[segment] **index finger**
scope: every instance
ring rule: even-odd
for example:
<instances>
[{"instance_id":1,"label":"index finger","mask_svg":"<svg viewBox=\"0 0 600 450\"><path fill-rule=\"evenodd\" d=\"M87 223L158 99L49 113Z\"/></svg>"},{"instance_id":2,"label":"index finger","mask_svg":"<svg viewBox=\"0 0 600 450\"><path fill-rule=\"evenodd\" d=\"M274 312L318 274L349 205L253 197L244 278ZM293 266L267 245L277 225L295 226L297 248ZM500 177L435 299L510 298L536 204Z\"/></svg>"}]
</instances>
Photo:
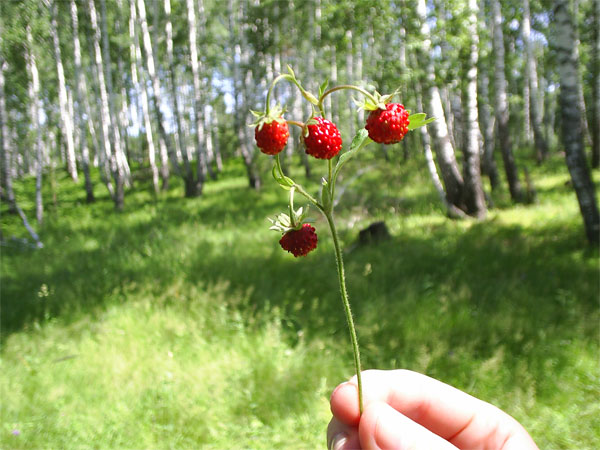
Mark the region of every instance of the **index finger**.
<instances>
[{"instance_id":1,"label":"index finger","mask_svg":"<svg viewBox=\"0 0 600 450\"><path fill-rule=\"evenodd\" d=\"M496 448L509 448L512 442L519 443L520 448L537 448L523 427L512 417L490 404L482 401L440 381L415 372L404 370L384 371L370 370L362 373L363 389L363 401L365 406L374 401L385 402L402 414L459 447L485 445L492 445ZM351 426L357 426L360 420L356 376L349 381L339 386L332 395L331 402L332 413L341 421Z\"/></svg>"}]
</instances>

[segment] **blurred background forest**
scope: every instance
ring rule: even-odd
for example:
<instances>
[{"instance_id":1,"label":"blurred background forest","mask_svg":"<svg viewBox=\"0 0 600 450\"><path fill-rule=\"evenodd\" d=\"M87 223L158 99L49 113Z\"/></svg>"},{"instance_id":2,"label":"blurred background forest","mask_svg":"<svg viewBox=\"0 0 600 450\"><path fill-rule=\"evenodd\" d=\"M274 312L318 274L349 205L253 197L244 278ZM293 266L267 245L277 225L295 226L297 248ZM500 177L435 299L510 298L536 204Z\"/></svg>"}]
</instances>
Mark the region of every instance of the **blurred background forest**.
<instances>
[{"instance_id":1,"label":"blurred background forest","mask_svg":"<svg viewBox=\"0 0 600 450\"><path fill-rule=\"evenodd\" d=\"M315 94L323 81L391 93L412 112L425 112L437 121L407 135L401 143L387 148L373 143L351 163L340 185L339 226L348 254L349 289L367 368L408 368L432 375L503 407L526 425L541 448L600 448L598 345L598 169L600 165L600 0L444 0L392 1L342 0L7 0L0 2L1 299L2 367L2 448L314 448L324 445L328 395L336 384L351 375L351 354L337 287L329 236L319 234L319 251L298 262L282 252L265 218L285 209L285 196L270 179L271 160L256 149L250 109L262 110L269 83L291 65L304 87ZM345 145L366 121L351 94L329 95L325 105L328 117L339 126ZM323 167L306 156L295 128L282 159L283 167L316 192ZM312 108L291 85L279 83L273 97L286 107L286 119L307 120ZM354 246L359 230L375 220L385 220L392 236L386 245Z\"/></svg>"}]
</instances>

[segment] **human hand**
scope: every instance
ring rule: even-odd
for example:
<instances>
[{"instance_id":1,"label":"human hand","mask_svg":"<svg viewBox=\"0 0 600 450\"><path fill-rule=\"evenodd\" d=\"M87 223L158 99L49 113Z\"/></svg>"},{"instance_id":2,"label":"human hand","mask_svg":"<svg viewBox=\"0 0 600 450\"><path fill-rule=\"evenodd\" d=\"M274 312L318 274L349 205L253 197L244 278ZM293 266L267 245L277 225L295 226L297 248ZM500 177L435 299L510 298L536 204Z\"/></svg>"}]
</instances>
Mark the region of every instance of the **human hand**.
<instances>
[{"instance_id":1,"label":"human hand","mask_svg":"<svg viewBox=\"0 0 600 450\"><path fill-rule=\"evenodd\" d=\"M430 377L407 370L396 370L390 371L370 370L362 373L364 411L361 417L359 410L356 377L338 386L332 394L330 402L333 417L328 426L327 441L329 450L369 449L411 449L415 450L458 449L503 449L533 450L538 448L525 429L515 419L496 407Z\"/></svg>"}]
</instances>

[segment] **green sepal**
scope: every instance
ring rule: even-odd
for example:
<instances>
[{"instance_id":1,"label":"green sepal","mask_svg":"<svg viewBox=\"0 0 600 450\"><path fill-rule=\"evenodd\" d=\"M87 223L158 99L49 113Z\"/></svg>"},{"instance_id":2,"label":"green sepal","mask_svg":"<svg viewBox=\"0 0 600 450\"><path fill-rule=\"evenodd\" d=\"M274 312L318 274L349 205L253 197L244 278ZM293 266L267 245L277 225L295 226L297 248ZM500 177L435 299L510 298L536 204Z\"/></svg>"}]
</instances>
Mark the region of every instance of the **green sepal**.
<instances>
[{"instance_id":1,"label":"green sepal","mask_svg":"<svg viewBox=\"0 0 600 450\"><path fill-rule=\"evenodd\" d=\"M288 177L284 175L281 175L277 169L277 165L274 165L272 171L272 175L275 180L283 189L288 190L295 184L293 180Z\"/></svg>"},{"instance_id":2,"label":"green sepal","mask_svg":"<svg viewBox=\"0 0 600 450\"><path fill-rule=\"evenodd\" d=\"M314 222L314 220L305 218L309 210L308 204L305 208L301 207L294 211L293 212L293 221L288 214L284 213L277 215L274 219L268 218L272 225L269 229L283 233L293 230L297 230L301 228L303 224L308 223ZM295 223L295 226L291 225Z\"/></svg>"},{"instance_id":3,"label":"green sepal","mask_svg":"<svg viewBox=\"0 0 600 450\"><path fill-rule=\"evenodd\" d=\"M282 106L277 103L272 107L271 107L268 115L265 111L259 111L249 110L255 118L254 122L247 125L253 128L258 127L260 130L264 124L270 123L274 121L285 122L283 115L286 111Z\"/></svg>"},{"instance_id":4,"label":"green sepal","mask_svg":"<svg viewBox=\"0 0 600 450\"><path fill-rule=\"evenodd\" d=\"M288 72L292 82L297 86L304 98L314 105L318 105L319 103L318 99L312 94L304 89L301 84L296 77L296 76L293 70L290 65L287 65Z\"/></svg>"},{"instance_id":5,"label":"green sepal","mask_svg":"<svg viewBox=\"0 0 600 450\"><path fill-rule=\"evenodd\" d=\"M382 95L378 92L374 91L372 95L376 101L374 103L372 99L366 98L361 102L357 102L360 111L362 108L366 111L373 111L379 109L385 110L387 105L392 99L392 98L400 93L400 87L390 94Z\"/></svg>"},{"instance_id":6,"label":"green sepal","mask_svg":"<svg viewBox=\"0 0 600 450\"><path fill-rule=\"evenodd\" d=\"M362 147L365 143L366 139L369 139L367 130L363 128L357 132L352 141L349 150L344 153L340 156L336 165L333 172L333 180L335 180L342 166L351 158L355 155L358 149Z\"/></svg>"},{"instance_id":7,"label":"green sepal","mask_svg":"<svg viewBox=\"0 0 600 450\"><path fill-rule=\"evenodd\" d=\"M408 119L409 121L408 130L413 130L420 127L428 124L434 121L435 117L426 118L426 113L416 113L409 116Z\"/></svg>"}]
</instances>

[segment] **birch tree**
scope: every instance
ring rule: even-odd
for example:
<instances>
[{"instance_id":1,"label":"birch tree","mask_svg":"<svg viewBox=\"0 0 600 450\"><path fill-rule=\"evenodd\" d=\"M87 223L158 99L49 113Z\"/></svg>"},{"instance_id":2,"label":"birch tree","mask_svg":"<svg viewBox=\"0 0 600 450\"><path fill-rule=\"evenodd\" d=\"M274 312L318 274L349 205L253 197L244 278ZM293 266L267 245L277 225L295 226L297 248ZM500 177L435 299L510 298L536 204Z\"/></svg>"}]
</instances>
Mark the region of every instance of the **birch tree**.
<instances>
[{"instance_id":1,"label":"birch tree","mask_svg":"<svg viewBox=\"0 0 600 450\"><path fill-rule=\"evenodd\" d=\"M137 15L137 10L135 4L135 0L130 0L129 36L130 38L130 53L132 81L134 88L138 92L141 99L142 109L142 115L146 140L148 148L148 158L152 175L152 183L155 194L159 192L159 172L156 163L156 153L150 116L150 110L144 72L142 68L142 57L136 25ZM138 68L140 73L141 85L138 76Z\"/></svg>"},{"instance_id":2,"label":"birch tree","mask_svg":"<svg viewBox=\"0 0 600 450\"><path fill-rule=\"evenodd\" d=\"M509 128L509 113L507 87L507 83L505 73L505 63L504 40L502 26L502 16L500 6L498 0L491 0L493 17L494 76L495 98L495 110L496 120L501 151L512 201L519 202L523 201L523 193L519 179L517 165L513 154L511 138L511 132Z\"/></svg>"},{"instance_id":3,"label":"birch tree","mask_svg":"<svg viewBox=\"0 0 600 450\"><path fill-rule=\"evenodd\" d=\"M196 12L193 0L187 0L186 4L188 16L190 55L190 59L192 71L194 93L193 102L194 117L196 122L196 131L195 152L197 160L196 178L186 179L186 188L185 186L186 197L201 196L206 172L206 166L205 153L203 147L204 140L203 135L204 129L201 117L202 100L201 95L200 69L197 46Z\"/></svg>"},{"instance_id":4,"label":"birch tree","mask_svg":"<svg viewBox=\"0 0 600 450\"><path fill-rule=\"evenodd\" d=\"M110 113L112 118L110 128L111 143L113 147L116 166L119 173L119 178L124 185L129 184L130 172L129 166L124 151L119 122L119 115L115 103L115 96L112 77L109 37L107 23L106 0L100 0L101 10L100 18L101 20L101 33L104 61L104 74L108 98L108 104Z\"/></svg>"},{"instance_id":5,"label":"birch tree","mask_svg":"<svg viewBox=\"0 0 600 450\"><path fill-rule=\"evenodd\" d=\"M144 46L144 53L148 72L152 85L152 102L157 124L159 136L159 147L161 162L161 168L160 172L162 180L162 189L168 188L169 171L168 162L168 155L173 153L169 138L166 133L165 122L160 106L160 100L161 90L160 81L156 69L154 54L149 31L144 0L138 0L137 4L142 33L142 38Z\"/></svg>"},{"instance_id":6,"label":"birch tree","mask_svg":"<svg viewBox=\"0 0 600 450\"><path fill-rule=\"evenodd\" d=\"M600 167L600 1L596 0L594 3L594 17L595 39L593 56L594 68L592 92L593 99L592 130L592 167L596 169Z\"/></svg>"},{"instance_id":7,"label":"birch tree","mask_svg":"<svg viewBox=\"0 0 600 450\"><path fill-rule=\"evenodd\" d=\"M478 46L479 42L477 28L477 0L468 0L467 5L468 22L467 31L470 38L470 47L467 76L466 99L466 111L467 139L464 151L464 169L465 199L468 213L479 218L484 218L486 214L486 208L480 173L479 140L480 132L478 120L477 97L477 76Z\"/></svg>"},{"instance_id":8,"label":"birch tree","mask_svg":"<svg viewBox=\"0 0 600 450\"><path fill-rule=\"evenodd\" d=\"M32 131L35 135L35 143L34 145L36 157L36 202L36 220L40 226L43 220L42 178L43 168L43 151L39 107L40 83L38 70L34 50L31 26L28 24L26 28L27 40L26 52L27 70L30 77L28 89L30 101L30 119Z\"/></svg>"},{"instance_id":9,"label":"birch tree","mask_svg":"<svg viewBox=\"0 0 600 450\"><path fill-rule=\"evenodd\" d=\"M525 46L526 76L529 89L529 107L530 121L533 133L537 160L541 161L547 157L548 153L548 146L544 137L542 127L542 121L541 106L538 91L538 78L533 46L531 39L530 13L529 0L523 0L523 16L522 35Z\"/></svg>"},{"instance_id":10,"label":"birch tree","mask_svg":"<svg viewBox=\"0 0 600 450\"><path fill-rule=\"evenodd\" d=\"M87 143L86 122L83 118L84 111L87 116L87 121L91 121L89 110L89 104L87 104L85 77L82 70L81 53L79 34L78 12L75 0L71 0L70 5L71 19L73 32L75 80L76 86L75 93L77 101L78 120L80 131L80 138L79 142L81 155L82 169L84 173L86 197L87 204L95 201L90 173L90 168L89 149Z\"/></svg>"},{"instance_id":11,"label":"birch tree","mask_svg":"<svg viewBox=\"0 0 600 450\"><path fill-rule=\"evenodd\" d=\"M183 160L185 173L184 180L193 176L188 157L187 145L184 138L184 133L181 121L181 112L179 102L179 97L177 94L177 74L173 52L173 33L171 17L171 0L165 0L164 5L166 20L165 30L166 36L167 62L170 81L169 85L171 93L172 107L176 126L174 132L175 136L176 152L178 156Z\"/></svg>"},{"instance_id":12,"label":"birch tree","mask_svg":"<svg viewBox=\"0 0 600 450\"><path fill-rule=\"evenodd\" d=\"M587 113L587 109L583 90L582 75L578 68L577 87L578 96L577 100L579 104L579 108L582 112L581 121L582 119L582 131L584 138L584 144L591 144L590 126L588 124ZM579 35L579 10L580 0L574 0L570 3L573 13L573 25L575 57L577 61L580 61L579 48L580 44Z\"/></svg>"},{"instance_id":13,"label":"birch tree","mask_svg":"<svg viewBox=\"0 0 600 450\"><path fill-rule=\"evenodd\" d=\"M57 15L56 8L56 0L49 0L49 5L51 14L50 29L54 50L54 55L58 79L58 90L60 113L60 119L63 136L66 141L66 151L67 169L73 180L77 182L78 178L74 143L73 134L74 136L73 122L68 110L68 102L65 77L58 33Z\"/></svg>"},{"instance_id":14,"label":"birch tree","mask_svg":"<svg viewBox=\"0 0 600 450\"><path fill-rule=\"evenodd\" d=\"M489 39L485 39L485 45L480 45L480 52L478 74L478 86L479 90L478 97L479 114L478 115L483 142L482 169L489 179L492 190L496 190L500 184L498 170L494 156L495 145L494 138L495 119L491 112L489 88ZM485 0L480 0L479 17L479 34L485 31L488 21L484 13Z\"/></svg>"},{"instance_id":15,"label":"birch tree","mask_svg":"<svg viewBox=\"0 0 600 450\"><path fill-rule=\"evenodd\" d=\"M589 242L597 245L600 239L600 219L595 190L585 158L582 128L582 113L578 99L578 80L579 74L574 25L569 9L568 0L554 0L554 22L555 26L554 43L556 50L560 83L560 108L562 131L562 142L565 149L566 161L578 201L584 224L586 235Z\"/></svg>"},{"instance_id":16,"label":"birch tree","mask_svg":"<svg viewBox=\"0 0 600 450\"><path fill-rule=\"evenodd\" d=\"M102 134L100 141L104 159L110 166L110 170L115 183L114 189L109 180L106 180L107 187L112 196L117 210L122 210L124 205L124 185L123 172L119 169L117 158L112 149L110 136L113 125L109 105L109 97L105 80L103 59L100 44L101 36L95 4L94 0L88 0L88 6L93 33L93 45L95 57L95 63L98 80L98 86L100 93L100 101L101 111L100 118Z\"/></svg>"},{"instance_id":17,"label":"birch tree","mask_svg":"<svg viewBox=\"0 0 600 450\"><path fill-rule=\"evenodd\" d=\"M128 130L130 125L129 103L128 98L127 78L121 75L120 92L121 107L118 116L118 122L121 136L123 137L123 147L124 167L126 171L126 179L125 179L127 186L131 186L131 175L129 165L130 147ZM122 0L117 0L116 5L118 13L115 18L114 23L115 35L120 36L122 32L121 27L120 15L123 11L123 7ZM117 53L117 63L118 73L124 75L126 71L120 49Z\"/></svg>"},{"instance_id":18,"label":"birch tree","mask_svg":"<svg viewBox=\"0 0 600 450\"><path fill-rule=\"evenodd\" d=\"M243 25L236 25L241 23L242 12L237 3L232 0L228 0L229 24L231 35L231 42L230 44L233 48L233 59L231 63L233 75L234 99L234 126L240 145L240 149L246 169L250 187L255 189L259 189L261 185L261 180L255 164L255 156L256 150L249 132L249 127L246 127L248 90L252 82L252 72L249 66L250 60L249 49L244 36L246 30L240 29Z\"/></svg>"},{"instance_id":19,"label":"birch tree","mask_svg":"<svg viewBox=\"0 0 600 450\"><path fill-rule=\"evenodd\" d=\"M6 109L5 86L5 78L4 73L7 69L7 63L0 54L0 147L2 167L2 182L0 186L2 189L2 199L8 203L9 211L16 212L17 208L12 180L11 161L11 154L12 154L8 140L9 138L8 119ZM0 44L2 38L0 32Z\"/></svg>"},{"instance_id":20,"label":"birch tree","mask_svg":"<svg viewBox=\"0 0 600 450\"><path fill-rule=\"evenodd\" d=\"M442 178L445 186L446 196L449 203L460 209L464 209L463 200L463 195L464 183L460 172L457 165L455 154L449 135L448 129L444 115L444 111L439 90L436 84L434 66L430 55L431 49L430 29L426 19L426 9L425 0L419 0L417 4L417 13L420 21L421 31L421 36L423 40L422 50L427 59L426 67L427 77L427 92L430 114L437 119L431 125L436 143L434 147Z\"/></svg>"},{"instance_id":21,"label":"birch tree","mask_svg":"<svg viewBox=\"0 0 600 450\"><path fill-rule=\"evenodd\" d=\"M205 171L212 179L216 179L216 173L213 169L212 164L215 158L213 150L210 130L206 126L205 120L201 118L196 118L196 122L197 126L202 126L202 145L205 155L205 164L203 168ZM207 21L205 8L204 5L204 0L197 0L198 16L198 29L197 38L202 39L206 34L206 25ZM204 106L210 102L210 90L211 86L210 81L211 76L208 76L209 81L207 85L204 85L203 81L205 77L201 77L199 78L201 88L200 93L200 101L202 116L204 113Z\"/></svg>"}]
</instances>

